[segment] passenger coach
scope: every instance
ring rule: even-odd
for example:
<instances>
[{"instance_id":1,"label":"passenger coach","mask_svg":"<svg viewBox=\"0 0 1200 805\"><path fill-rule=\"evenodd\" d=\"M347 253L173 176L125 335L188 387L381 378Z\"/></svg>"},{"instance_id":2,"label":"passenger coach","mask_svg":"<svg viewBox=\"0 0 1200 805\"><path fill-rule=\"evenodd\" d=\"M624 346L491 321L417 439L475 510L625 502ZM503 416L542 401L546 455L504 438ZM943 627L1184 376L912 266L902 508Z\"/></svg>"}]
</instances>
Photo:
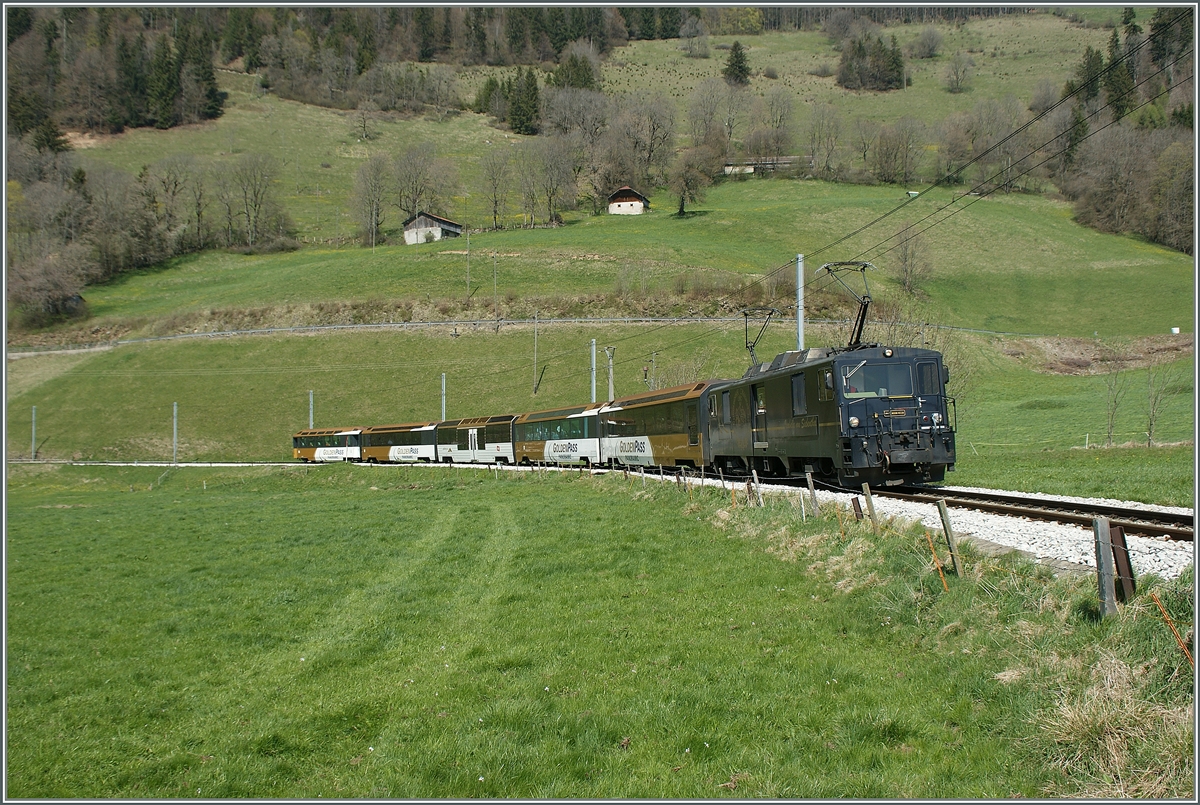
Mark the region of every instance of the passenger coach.
<instances>
[{"instance_id":1,"label":"passenger coach","mask_svg":"<svg viewBox=\"0 0 1200 805\"><path fill-rule=\"evenodd\" d=\"M361 461L361 435L364 429L358 428L338 429L318 429L302 430L293 436L293 458L308 462L349 461Z\"/></svg>"},{"instance_id":2,"label":"passenger coach","mask_svg":"<svg viewBox=\"0 0 1200 805\"><path fill-rule=\"evenodd\" d=\"M706 436L700 414L706 391L724 381L707 381L619 398L600 410L601 452L605 462L618 466L661 466L698 468L708 463L705 456Z\"/></svg>"},{"instance_id":3,"label":"passenger coach","mask_svg":"<svg viewBox=\"0 0 1200 805\"><path fill-rule=\"evenodd\" d=\"M516 462L525 464L546 462L564 464L598 465L602 463L598 422L598 415L604 403L593 403L588 405L534 412L517 416L513 423L513 446Z\"/></svg>"},{"instance_id":4,"label":"passenger coach","mask_svg":"<svg viewBox=\"0 0 1200 805\"><path fill-rule=\"evenodd\" d=\"M425 422L371 427L363 429L361 450L362 460L372 463L437 462L436 432L437 422Z\"/></svg>"}]
</instances>

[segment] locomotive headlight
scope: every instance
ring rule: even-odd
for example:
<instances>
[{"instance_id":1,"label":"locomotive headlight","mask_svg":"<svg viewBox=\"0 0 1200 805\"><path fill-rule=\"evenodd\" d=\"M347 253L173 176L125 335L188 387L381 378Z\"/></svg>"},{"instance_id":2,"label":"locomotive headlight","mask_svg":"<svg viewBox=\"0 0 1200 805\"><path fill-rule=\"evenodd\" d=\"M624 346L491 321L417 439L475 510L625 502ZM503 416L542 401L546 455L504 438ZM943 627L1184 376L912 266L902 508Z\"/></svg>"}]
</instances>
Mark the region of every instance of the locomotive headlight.
<instances>
[{"instance_id":1,"label":"locomotive headlight","mask_svg":"<svg viewBox=\"0 0 1200 805\"><path fill-rule=\"evenodd\" d=\"M887 357L892 357L893 353L893 351L889 348L884 350L884 356Z\"/></svg>"},{"instance_id":2,"label":"locomotive headlight","mask_svg":"<svg viewBox=\"0 0 1200 805\"><path fill-rule=\"evenodd\" d=\"M941 424L942 420L942 415L936 412L932 414L932 421L936 424Z\"/></svg>"},{"instance_id":3,"label":"locomotive headlight","mask_svg":"<svg viewBox=\"0 0 1200 805\"><path fill-rule=\"evenodd\" d=\"M859 427L860 423L859 417L852 416L848 419L850 427L855 428Z\"/></svg>"}]
</instances>

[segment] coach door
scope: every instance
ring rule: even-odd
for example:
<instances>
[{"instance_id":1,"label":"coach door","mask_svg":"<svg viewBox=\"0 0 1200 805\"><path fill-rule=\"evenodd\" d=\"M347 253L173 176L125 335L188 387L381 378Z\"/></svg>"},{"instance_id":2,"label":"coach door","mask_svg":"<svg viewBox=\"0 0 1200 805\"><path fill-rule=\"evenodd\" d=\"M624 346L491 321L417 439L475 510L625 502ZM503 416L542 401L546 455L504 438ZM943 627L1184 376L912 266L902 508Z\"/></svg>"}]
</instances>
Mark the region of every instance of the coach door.
<instances>
[{"instance_id":1,"label":"coach door","mask_svg":"<svg viewBox=\"0 0 1200 805\"><path fill-rule=\"evenodd\" d=\"M767 439L766 412L766 394L764 385L753 385L751 388L753 445L753 449L765 449L768 445Z\"/></svg>"},{"instance_id":2,"label":"coach door","mask_svg":"<svg viewBox=\"0 0 1200 805\"><path fill-rule=\"evenodd\" d=\"M478 460L479 456L480 448L478 440L478 429L473 428L469 432L469 440L470 460L473 462Z\"/></svg>"}]
</instances>

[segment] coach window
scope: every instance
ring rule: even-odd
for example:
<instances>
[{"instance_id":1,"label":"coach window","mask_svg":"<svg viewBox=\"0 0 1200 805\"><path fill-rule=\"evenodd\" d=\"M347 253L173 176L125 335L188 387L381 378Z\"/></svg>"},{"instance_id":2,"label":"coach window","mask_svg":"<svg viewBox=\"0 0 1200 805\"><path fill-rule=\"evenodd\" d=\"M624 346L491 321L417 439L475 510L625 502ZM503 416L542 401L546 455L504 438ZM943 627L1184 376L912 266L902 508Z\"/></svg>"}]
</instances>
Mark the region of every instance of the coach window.
<instances>
[{"instance_id":1,"label":"coach window","mask_svg":"<svg viewBox=\"0 0 1200 805\"><path fill-rule=\"evenodd\" d=\"M804 373L791 376L792 396L792 407L794 416L799 416L807 413L804 380Z\"/></svg>"},{"instance_id":2,"label":"coach window","mask_svg":"<svg viewBox=\"0 0 1200 805\"><path fill-rule=\"evenodd\" d=\"M730 391L724 391L721 396L722 398L722 424L731 424L731 412Z\"/></svg>"}]
</instances>

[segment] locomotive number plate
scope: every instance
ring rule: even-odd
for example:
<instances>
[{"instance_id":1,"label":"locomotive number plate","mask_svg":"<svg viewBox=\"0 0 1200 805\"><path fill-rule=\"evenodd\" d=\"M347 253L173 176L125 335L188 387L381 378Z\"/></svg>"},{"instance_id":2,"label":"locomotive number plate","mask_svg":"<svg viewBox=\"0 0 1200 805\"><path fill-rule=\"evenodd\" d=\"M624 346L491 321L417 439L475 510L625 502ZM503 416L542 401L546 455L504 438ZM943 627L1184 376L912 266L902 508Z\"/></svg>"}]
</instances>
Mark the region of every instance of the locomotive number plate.
<instances>
[{"instance_id":1,"label":"locomotive number plate","mask_svg":"<svg viewBox=\"0 0 1200 805\"><path fill-rule=\"evenodd\" d=\"M901 417L907 415L906 409L900 408L896 408L894 409L887 409L883 411L883 415L889 417Z\"/></svg>"}]
</instances>

